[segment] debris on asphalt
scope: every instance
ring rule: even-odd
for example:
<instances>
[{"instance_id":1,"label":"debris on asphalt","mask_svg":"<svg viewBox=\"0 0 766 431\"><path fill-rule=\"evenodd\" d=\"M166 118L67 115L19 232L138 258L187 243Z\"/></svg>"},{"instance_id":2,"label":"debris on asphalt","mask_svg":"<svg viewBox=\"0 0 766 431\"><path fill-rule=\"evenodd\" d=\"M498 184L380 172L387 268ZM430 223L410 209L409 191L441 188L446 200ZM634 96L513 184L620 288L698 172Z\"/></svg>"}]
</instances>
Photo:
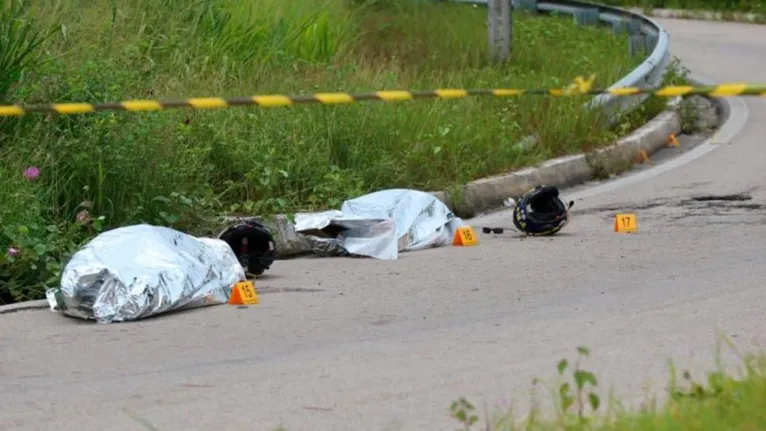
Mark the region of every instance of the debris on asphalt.
<instances>
[{"instance_id":1,"label":"debris on asphalt","mask_svg":"<svg viewBox=\"0 0 766 431\"><path fill-rule=\"evenodd\" d=\"M386 260L396 260L399 252L420 250L433 247L450 246L457 228L465 224L460 218L456 217L444 203L430 193L407 189L390 189L376 192L345 201L340 209L314 213L298 213L295 218L294 228L296 232L308 238L314 253L321 256L363 256Z\"/></svg>"},{"instance_id":2,"label":"debris on asphalt","mask_svg":"<svg viewBox=\"0 0 766 431\"><path fill-rule=\"evenodd\" d=\"M557 234L570 221L570 211L575 202L571 200L568 204L561 200L558 187L550 185L538 185L528 191L517 199L510 197L504 201L505 206L514 206L514 211L512 216L513 228L499 227L481 227L484 234L492 233L501 234L508 230L527 236L549 236Z\"/></svg>"},{"instance_id":3,"label":"debris on asphalt","mask_svg":"<svg viewBox=\"0 0 766 431\"><path fill-rule=\"evenodd\" d=\"M273 263L277 255L277 251L275 241L272 235L265 226L256 220L251 219L236 223L220 233L217 237L225 242L230 246L240 263L247 272L256 276L262 275Z\"/></svg>"},{"instance_id":4,"label":"debris on asphalt","mask_svg":"<svg viewBox=\"0 0 766 431\"><path fill-rule=\"evenodd\" d=\"M60 287L47 290L46 295L51 309L72 317L95 320L100 323L133 321L167 312L227 303L232 288L237 282L246 280L245 273L233 251L225 241L214 238L197 238L170 228L141 224L106 231L95 237L74 254L63 270Z\"/></svg>"}]
</instances>

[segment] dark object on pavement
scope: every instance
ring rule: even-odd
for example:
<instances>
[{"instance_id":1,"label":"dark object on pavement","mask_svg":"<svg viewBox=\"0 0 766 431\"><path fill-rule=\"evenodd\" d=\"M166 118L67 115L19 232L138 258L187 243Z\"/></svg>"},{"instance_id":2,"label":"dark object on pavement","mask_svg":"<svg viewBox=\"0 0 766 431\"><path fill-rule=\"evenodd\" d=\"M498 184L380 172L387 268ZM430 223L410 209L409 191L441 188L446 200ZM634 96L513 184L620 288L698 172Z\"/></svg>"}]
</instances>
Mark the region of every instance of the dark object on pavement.
<instances>
[{"instance_id":1,"label":"dark object on pavement","mask_svg":"<svg viewBox=\"0 0 766 431\"><path fill-rule=\"evenodd\" d=\"M240 263L249 273L256 275L260 275L270 268L276 257L276 247L274 239L270 232L261 224L253 220L249 220L230 227L218 235L218 238L224 241L231 247Z\"/></svg>"},{"instance_id":2,"label":"dark object on pavement","mask_svg":"<svg viewBox=\"0 0 766 431\"><path fill-rule=\"evenodd\" d=\"M546 186L542 185L534 188L519 198L516 203L513 215L513 222L516 228L521 232L531 236L549 236L558 233L569 221L568 211L574 204L573 200L569 202L568 207L559 197L559 189L555 186Z\"/></svg>"}]
</instances>

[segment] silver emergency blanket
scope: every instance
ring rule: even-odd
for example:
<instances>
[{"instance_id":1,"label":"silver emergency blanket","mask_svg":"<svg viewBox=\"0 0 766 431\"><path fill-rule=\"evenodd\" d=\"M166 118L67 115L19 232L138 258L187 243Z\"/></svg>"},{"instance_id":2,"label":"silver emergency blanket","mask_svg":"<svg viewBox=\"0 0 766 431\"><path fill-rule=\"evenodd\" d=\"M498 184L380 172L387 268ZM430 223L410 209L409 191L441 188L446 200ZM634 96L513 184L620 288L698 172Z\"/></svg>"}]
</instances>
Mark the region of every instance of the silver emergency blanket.
<instances>
[{"instance_id":1,"label":"silver emergency blanket","mask_svg":"<svg viewBox=\"0 0 766 431\"><path fill-rule=\"evenodd\" d=\"M244 271L230 247L223 240L208 238L197 238L170 228L141 224L106 231L97 236L76 252L64 268L59 289L49 289L46 293L51 309L73 317L95 320L99 323L107 323L132 321L166 312L224 303L228 302L231 287L237 282L245 279Z\"/></svg>"},{"instance_id":2,"label":"silver emergency blanket","mask_svg":"<svg viewBox=\"0 0 766 431\"><path fill-rule=\"evenodd\" d=\"M441 246L451 245L456 229L465 223L454 215L445 204L430 193L406 189L391 189L376 192L345 201L340 209L314 213L300 213L295 216L294 230L308 239L315 254L323 256L365 256L386 260L396 260L400 251L412 251Z\"/></svg>"}]
</instances>

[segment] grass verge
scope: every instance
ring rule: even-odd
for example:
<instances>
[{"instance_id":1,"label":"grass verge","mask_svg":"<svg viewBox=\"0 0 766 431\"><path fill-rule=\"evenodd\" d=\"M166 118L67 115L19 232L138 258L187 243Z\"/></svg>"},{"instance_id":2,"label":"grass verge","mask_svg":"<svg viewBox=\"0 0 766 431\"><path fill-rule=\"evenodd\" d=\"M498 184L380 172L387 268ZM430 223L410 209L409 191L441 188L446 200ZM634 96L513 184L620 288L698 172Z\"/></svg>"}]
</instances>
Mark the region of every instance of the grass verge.
<instances>
[{"instance_id":1,"label":"grass verge","mask_svg":"<svg viewBox=\"0 0 766 431\"><path fill-rule=\"evenodd\" d=\"M586 347L578 347L578 358L573 363L563 358L556 364L557 372L564 381L554 390L555 396L556 415L547 418L537 410L532 410L525 420L518 420L512 415L501 412L493 418L487 418L484 429L488 431L544 430L601 431L632 430L766 430L766 355L738 355L742 361L741 376L736 377L725 371L722 366L706 375L705 381L697 381L687 372L682 372L680 384L672 366L666 401L659 403L655 400L647 400L640 410L628 410L623 408L613 399L606 406L597 394L598 379L595 374L582 368L579 364L581 359L590 353ZM450 409L451 416L466 430L476 429L479 417L473 404L464 397L452 402Z\"/></svg>"},{"instance_id":2,"label":"grass verge","mask_svg":"<svg viewBox=\"0 0 766 431\"><path fill-rule=\"evenodd\" d=\"M63 261L86 240L103 229L142 222L168 226L194 234L208 234L210 216L231 213L264 214L335 207L346 198L384 188L441 189L529 165L545 158L589 150L612 141L624 129L608 129L601 111L582 109L586 97L560 98L525 97L513 99L469 99L456 102L422 101L395 105L369 103L338 107L300 106L274 110L162 111L136 114L111 112L81 116L27 116L0 120L0 303L42 298L45 286L57 283ZM0 36L6 41L0 61L0 95L2 102L34 104L67 101L95 103L137 98L174 98L330 91L360 91L446 87L556 87L566 85L576 76L596 74L596 85L609 85L637 65L641 58L629 56L626 37L598 27L577 27L570 18L543 17L519 13L515 16L513 54L506 64L489 64L486 59L485 10L470 5L408 0L261 0L253 2L222 0L83 0L32 2L9 0L0 7ZM534 133L538 139L532 148L519 144L523 137Z\"/></svg>"}]
</instances>

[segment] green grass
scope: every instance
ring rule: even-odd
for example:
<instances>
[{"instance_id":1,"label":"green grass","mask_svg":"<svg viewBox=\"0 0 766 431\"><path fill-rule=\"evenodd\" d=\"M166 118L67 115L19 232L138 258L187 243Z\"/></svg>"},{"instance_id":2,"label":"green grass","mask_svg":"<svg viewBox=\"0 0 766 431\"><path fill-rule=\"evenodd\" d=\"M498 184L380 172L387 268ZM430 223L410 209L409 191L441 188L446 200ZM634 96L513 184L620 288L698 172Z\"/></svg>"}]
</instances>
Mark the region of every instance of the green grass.
<instances>
[{"instance_id":1,"label":"green grass","mask_svg":"<svg viewBox=\"0 0 766 431\"><path fill-rule=\"evenodd\" d=\"M688 372L682 372L680 382L672 367L667 393L663 403L651 398L638 409L625 409L613 398L607 405L597 394L598 379L595 374L579 366L580 360L591 353L586 347L578 347L578 357L573 364L564 358L555 365L562 381L554 391L555 413L548 416L535 408L522 420L504 412L498 412L490 418L485 418L485 425L479 428L478 423L480 419L475 407L468 399L460 398L450 406L450 414L465 430L510 431L522 430L615 431L712 430L730 431L734 430L751 431L766 429L766 358L763 354L740 356L742 361L739 376L735 377L722 366L707 374L705 381L695 381Z\"/></svg>"},{"instance_id":2,"label":"green grass","mask_svg":"<svg viewBox=\"0 0 766 431\"><path fill-rule=\"evenodd\" d=\"M585 97L559 98L528 97L512 99L475 98L457 101L419 101L400 104L364 103L335 107L303 106L281 109L180 110L143 113L104 113L80 116L27 116L0 120L0 303L42 297L46 285L56 285L62 263L77 246L102 229L141 222L166 225L195 234L211 233L210 217L227 213L265 214L337 207L343 199L383 188L398 187L437 190L532 164L547 158L591 149L609 142L625 128L607 130L602 112L582 109ZM513 54L507 63L495 66L487 61L485 10L473 6L425 1L297 0L6 0L0 8L0 64L0 95L6 103L34 104L67 101L98 103L137 98L183 98L199 96L243 96L255 94L453 87L557 87L567 85L577 76L595 74L597 86L608 86L635 67L641 58L630 58L625 35L615 35L607 28L575 26L570 17L515 16ZM30 182L20 174L28 166L40 167L40 177ZM518 141L534 133L538 144L526 149Z\"/></svg>"}]
</instances>

